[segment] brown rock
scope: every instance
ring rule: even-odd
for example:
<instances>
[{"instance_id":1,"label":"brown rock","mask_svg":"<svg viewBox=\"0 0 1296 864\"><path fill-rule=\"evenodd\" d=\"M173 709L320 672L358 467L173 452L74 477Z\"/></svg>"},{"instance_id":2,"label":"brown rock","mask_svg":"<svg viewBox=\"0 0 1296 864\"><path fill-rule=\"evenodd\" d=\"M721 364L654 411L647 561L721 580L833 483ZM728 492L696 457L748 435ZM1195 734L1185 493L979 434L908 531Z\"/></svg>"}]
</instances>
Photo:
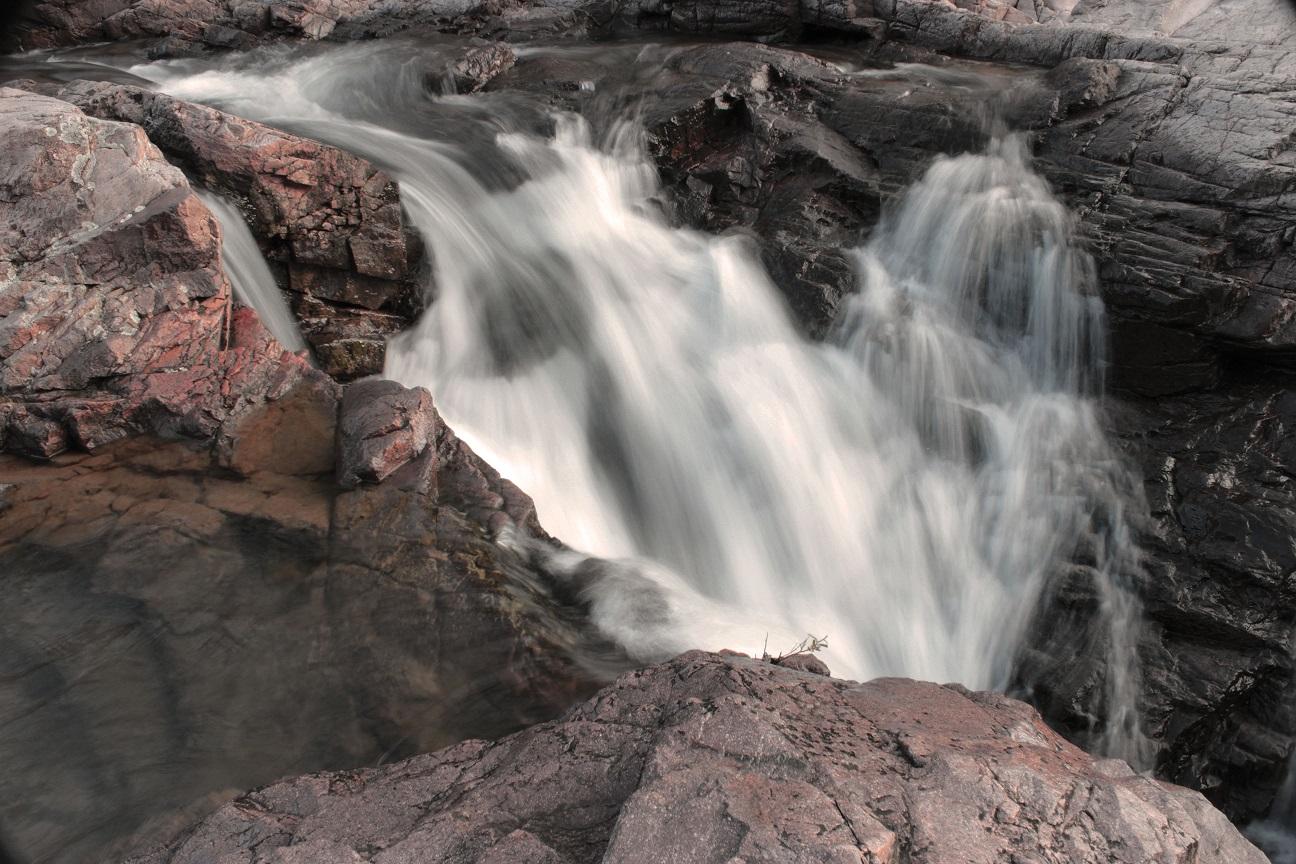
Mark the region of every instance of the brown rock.
<instances>
[{"instance_id":1,"label":"brown rock","mask_svg":"<svg viewBox=\"0 0 1296 864\"><path fill-rule=\"evenodd\" d=\"M407 389L395 382L384 380L365 380L348 385L343 394L338 434L337 479L342 488L354 488L363 483L378 483L423 454L430 444L440 422L428 391L422 388Z\"/></svg>"},{"instance_id":2,"label":"brown rock","mask_svg":"<svg viewBox=\"0 0 1296 864\"><path fill-rule=\"evenodd\" d=\"M217 811L176 844L131 860L153 864L222 859L267 863L290 851L310 849L316 860L585 862L912 862L916 864L992 864L1012 860L1056 864L1183 861L1205 864L1263 864L1265 859L1199 794L1139 776L1121 762L1094 760L1050 731L1031 708L1005 697L895 678L859 684L809 677L762 662L694 652L666 664L627 674L563 717L493 743L476 740L383 768L295 778L249 794Z\"/></svg>"},{"instance_id":3,"label":"brown rock","mask_svg":"<svg viewBox=\"0 0 1296 864\"><path fill-rule=\"evenodd\" d=\"M0 823L22 859L57 861L119 860L114 844L175 833L238 790L304 771L376 763L453 743L471 735L501 735L557 714L595 686L571 656L583 641L574 611L559 608L528 561L491 539L506 527L541 538L530 500L483 463L442 424L424 390L405 390L390 382L362 382L351 391L385 394L360 405L371 430L385 430L388 441L419 430L422 449L379 482L340 491L332 475L335 399L300 382L274 402L253 404L225 424L219 448L141 436L107 445L96 453L65 453L42 463L0 454L0 572L9 601L0 624L0 763ZM32 775L43 778L38 791L20 792Z\"/></svg>"}]
</instances>

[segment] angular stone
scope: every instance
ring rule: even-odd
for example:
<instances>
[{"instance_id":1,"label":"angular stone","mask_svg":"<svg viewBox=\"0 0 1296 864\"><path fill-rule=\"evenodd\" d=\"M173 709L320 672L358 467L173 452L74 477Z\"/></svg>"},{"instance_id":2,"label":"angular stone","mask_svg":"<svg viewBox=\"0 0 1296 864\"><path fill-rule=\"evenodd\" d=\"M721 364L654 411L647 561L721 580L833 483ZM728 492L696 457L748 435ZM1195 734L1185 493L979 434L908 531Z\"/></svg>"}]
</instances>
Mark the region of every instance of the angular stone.
<instances>
[{"instance_id":1,"label":"angular stone","mask_svg":"<svg viewBox=\"0 0 1296 864\"><path fill-rule=\"evenodd\" d=\"M395 382L386 380L366 380L350 384L344 390L338 429L337 481L344 488L353 488L364 483L378 483L423 454L431 443L439 423L430 394L423 388L406 389Z\"/></svg>"}]
</instances>

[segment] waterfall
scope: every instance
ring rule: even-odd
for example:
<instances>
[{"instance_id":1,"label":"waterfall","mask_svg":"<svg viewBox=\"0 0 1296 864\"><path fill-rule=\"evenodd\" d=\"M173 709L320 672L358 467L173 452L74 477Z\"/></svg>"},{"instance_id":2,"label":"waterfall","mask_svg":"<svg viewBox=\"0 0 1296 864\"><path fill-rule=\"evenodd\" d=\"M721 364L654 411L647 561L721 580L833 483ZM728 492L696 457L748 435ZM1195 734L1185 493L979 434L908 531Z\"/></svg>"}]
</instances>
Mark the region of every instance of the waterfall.
<instances>
[{"instance_id":1,"label":"waterfall","mask_svg":"<svg viewBox=\"0 0 1296 864\"><path fill-rule=\"evenodd\" d=\"M262 323L285 349L294 352L304 351L306 347L295 318L278 287L265 259L242 215L234 205L221 196L202 190L197 190L197 194L221 224L223 237L221 255L223 266L238 300L256 311Z\"/></svg>"},{"instance_id":2,"label":"waterfall","mask_svg":"<svg viewBox=\"0 0 1296 864\"><path fill-rule=\"evenodd\" d=\"M645 661L695 647L778 653L810 634L827 637L826 660L837 674L859 678L902 675L985 688L1006 687L1028 625L1052 574L1082 547L1110 624L1109 710L1117 738L1135 735L1133 640L1138 611L1119 580L1138 560L1123 513L1132 483L1105 437L1097 408L1104 324L1091 261L1075 243L1072 218L1031 168L1020 136L1000 135L986 152L936 160L856 254L859 283L830 339L818 344L800 336L750 241L671 227L659 213L660 184L637 131L624 123L600 143L579 117L559 114L548 137L489 113L503 103L419 94L420 104L458 112L459 125L427 123L437 129L490 128L471 145L409 133L418 111L390 112L400 87L362 88L355 81L377 74L363 47L267 69L187 72L183 65L136 68L169 92L308 133L378 160L399 179L406 208L433 252L435 295L419 324L389 345L387 375L431 390L446 420L492 464L535 498L543 525L571 548L531 550L556 578L571 580L589 603L595 624ZM505 167L509 182L483 180L483 159Z\"/></svg>"}]
</instances>

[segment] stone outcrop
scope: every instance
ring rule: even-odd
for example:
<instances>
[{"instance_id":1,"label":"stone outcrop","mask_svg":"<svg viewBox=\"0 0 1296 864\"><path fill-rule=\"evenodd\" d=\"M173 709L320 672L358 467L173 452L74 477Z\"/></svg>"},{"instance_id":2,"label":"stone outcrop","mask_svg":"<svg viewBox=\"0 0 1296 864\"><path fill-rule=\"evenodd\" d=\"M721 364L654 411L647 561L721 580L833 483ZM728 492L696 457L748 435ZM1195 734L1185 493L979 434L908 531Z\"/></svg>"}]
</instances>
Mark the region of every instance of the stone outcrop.
<instances>
[{"instance_id":1,"label":"stone outcrop","mask_svg":"<svg viewBox=\"0 0 1296 864\"><path fill-rule=\"evenodd\" d=\"M421 288L417 283L422 246L402 215L398 190L391 178L366 160L332 147L204 106L127 85L80 81L61 87L40 87L96 117L138 124L171 162L183 168L194 183L238 202L280 282L288 292L304 334L323 370L345 381L382 370L386 338L410 324L422 306Z\"/></svg>"},{"instance_id":2,"label":"stone outcrop","mask_svg":"<svg viewBox=\"0 0 1296 864\"><path fill-rule=\"evenodd\" d=\"M368 400L321 401L300 390L245 417L232 435L226 457L199 443L137 437L109 444L92 454L67 453L44 465L0 455L4 510L0 525L0 572L5 573L8 614L0 626L0 720L5 726L0 823L20 860L112 860L118 844L168 836L236 792L295 772L362 765L446 746L468 736L499 735L554 715L591 690L591 677L572 657L586 650L579 614L553 599L525 559L492 542L505 529L543 538L528 498L478 459L439 419L426 393L381 381L389 401L417 406L427 445L380 481L342 487L332 471L357 447L356 431L381 422ZM24 778L39 775L41 789L23 791Z\"/></svg>"},{"instance_id":3,"label":"stone outcrop","mask_svg":"<svg viewBox=\"0 0 1296 864\"><path fill-rule=\"evenodd\" d=\"M130 860L152 864L209 861L413 861L604 862L851 861L962 864L1015 860L1057 864L1174 861L1262 864L1265 859L1200 794L1139 776L1121 762L1094 760L1049 730L1032 708L1004 697L900 679L883 679L859 685L742 658L692 653L660 666L629 673L562 717L493 743L475 740L383 768L300 777L257 790L223 807L172 845Z\"/></svg>"},{"instance_id":4,"label":"stone outcrop","mask_svg":"<svg viewBox=\"0 0 1296 864\"><path fill-rule=\"evenodd\" d=\"M46 458L71 447L94 448L130 434L145 432L212 438L248 411L300 388L329 393L333 385L303 361L285 353L247 310L235 311L220 264L220 228L177 170L166 162L137 126L91 118L67 103L18 90L0 88L0 148L8 155L0 188L0 358L4 370L0 388L0 449Z\"/></svg>"}]
</instances>

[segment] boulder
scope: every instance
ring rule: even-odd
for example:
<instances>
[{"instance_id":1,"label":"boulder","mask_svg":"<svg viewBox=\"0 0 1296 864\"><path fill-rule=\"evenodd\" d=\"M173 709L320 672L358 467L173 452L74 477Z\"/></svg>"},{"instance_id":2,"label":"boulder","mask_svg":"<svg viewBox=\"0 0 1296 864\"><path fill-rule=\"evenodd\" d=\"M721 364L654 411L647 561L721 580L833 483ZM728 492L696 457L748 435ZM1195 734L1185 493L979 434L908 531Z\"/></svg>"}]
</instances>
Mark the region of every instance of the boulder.
<instances>
[{"instance_id":1,"label":"boulder","mask_svg":"<svg viewBox=\"0 0 1296 864\"><path fill-rule=\"evenodd\" d=\"M154 864L218 860L410 861L610 862L853 861L961 864L1015 860L1056 863L1178 861L1263 864L1265 857L1198 793L1140 776L1122 762L1093 759L1051 732L1032 708L1001 696L896 678L861 684L839 681L747 659L693 652L665 664L626 674L562 717L492 743L476 740L385 767L295 778L249 793L192 827L179 841L129 860Z\"/></svg>"},{"instance_id":2,"label":"boulder","mask_svg":"<svg viewBox=\"0 0 1296 864\"><path fill-rule=\"evenodd\" d=\"M301 388L331 392L333 385L303 361L283 351L248 310L235 309L220 263L220 228L179 171L167 163L138 126L92 118L66 102L14 89L0 89L0 150L8 155L0 185L0 412L5 431L0 440L6 450L47 458L69 447L93 449L127 435L145 432L213 439L248 410Z\"/></svg>"},{"instance_id":3,"label":"boulder","mask_svg":"<svg viewBox=\"0 0 1296 864\"><path fill-rule=\"evenodd\" d=\"M343 488L353 488L363 483L377 483L423 454L431 442L437 421L430 394L423 388L407 389L392 381L376 379L353 383L347 387L342 398L339 432L337 478Z\"/></svg>"},{"instance_id":4,"label":"boulder","mask_svg":"<svg viewBox=\"0 0 1296 864\"><path fill-rule=\"evenodd\" d=\"M455 86L456 92L463 93L477 92L492 79L512 67L516 61L516 56L512 48L502 43L489 43L485 45L472 47L452 63L450 69L450 78Z\"/></svg>"},{"instance_id":5,"label":"boulder","mask_svg":"<svg viewBox=\"0 0 1296 864\"><path fill-rule=\"evenodd\" d=\"M325 371L342 380L381 372L386 337L409 325L423 304L417 277L422 246L402 214L398 189L390 177L366 160L332 147L204 106L128 85L79 81L57 89L57 95L95 116L139 124L171 161L185 169L194 183L237 201L289 294L305 335Z\"/></svg>"}]
</instances>

